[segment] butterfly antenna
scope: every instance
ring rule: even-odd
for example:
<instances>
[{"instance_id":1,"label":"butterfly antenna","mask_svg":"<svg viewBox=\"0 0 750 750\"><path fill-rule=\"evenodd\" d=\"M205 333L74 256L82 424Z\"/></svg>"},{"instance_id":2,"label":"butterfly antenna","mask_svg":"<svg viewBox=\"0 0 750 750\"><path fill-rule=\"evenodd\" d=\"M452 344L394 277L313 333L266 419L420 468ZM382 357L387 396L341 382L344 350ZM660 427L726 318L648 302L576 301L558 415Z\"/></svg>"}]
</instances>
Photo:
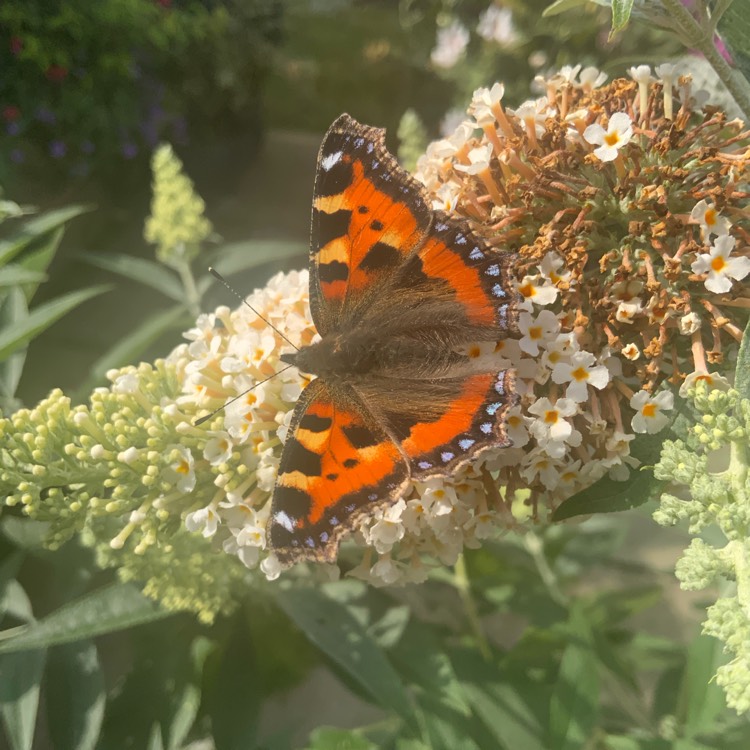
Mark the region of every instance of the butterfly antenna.
<instances>
[{"instance_id":1,"label":"butterfly antenna","mask_svg":"<svg viewBox=\"0 0 750 750\"><path fill-rule=\"evenodd\" d=\"M194 421L194 426L198 426L209 420L216 414L224 409L228 406L241 398L249 392L292 367L294 365L288 365L277 372L254 384L250 387L227 402L222 406L208 414Z\"/></svg>"},{"instance_id":2,"label":"butterfly antenna","mask_svg":"<svg viewBox=\"0 0 750 750\"><path fill-rule=\"evenodd\" d=\"M214 267L209 267L208 269L211 274L219 281L245 305L252 311L272 329L296 350L299 351L299 348L283 333L266 318L257 311L253 306L248 303L246 299L235 290Z\"/></svg>"}]
</instances>

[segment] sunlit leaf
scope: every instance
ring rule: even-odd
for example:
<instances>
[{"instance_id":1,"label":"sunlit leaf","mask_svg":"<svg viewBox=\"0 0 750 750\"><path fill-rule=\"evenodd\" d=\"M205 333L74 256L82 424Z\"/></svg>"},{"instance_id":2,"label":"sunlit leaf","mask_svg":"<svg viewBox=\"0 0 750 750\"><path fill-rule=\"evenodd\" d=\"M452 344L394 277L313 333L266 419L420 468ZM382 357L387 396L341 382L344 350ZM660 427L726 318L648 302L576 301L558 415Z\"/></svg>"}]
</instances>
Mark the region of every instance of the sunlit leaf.
<instances>
[{"instance_id":1,"label":"sunlit leaf","mask_svg":"<svg viewBox=\"0 0 750 750\"><path fill-rule=\"evenodd\" d=\"M617 32L623 29L628 24L632 10L634 0L612 0L612 32Z\"/></svg>"},{"instance_id":2,"label":"sunlit leaf","mask_svg":"<svg viewBox=\"0 0 750 750\"><path fill-rule=\"evenodd\" d=\"M24 627L21 632L6 640L0 632L0 653L15 652L72 642L123 629L173 615L174 613L158 607L154 602L147 598L132 584L116 583L99 589L63 606L40 620Z\"/></svg>"},{"instance_id":3,"label":"sunlit leaf","mask_svg":"<svg viewBox=\"0 0 750 750\"><path fill-rule=\"evenodd\" d=\"M560 14L568 10L589 4L589 0L557 0L545 8L542 14L543 17L548 17Z\"/></svg>"},{"instance_id":4,"label":"sunlit leaf","mask_svg":"<svg viewBox=\"0 0 750 750\"><path fill-rule=\"evenodd\" d=\"M15 264L10 264L0 269L0 287L11 286L28 283L40 282L46 279L45 274L27 269Z\"/></svg>"},{"instance_id":5,"label":"sunlit leaf","mask_svg":"<svg viewBox=\"0 0 750 750\"><path fill-rule=\"evenodd\" d=\"M313 731L306 746L306 750L377 750L377 747L365 737L357 730L347 730L325 727L320 727Z\"/></svg>"}]
</instances>

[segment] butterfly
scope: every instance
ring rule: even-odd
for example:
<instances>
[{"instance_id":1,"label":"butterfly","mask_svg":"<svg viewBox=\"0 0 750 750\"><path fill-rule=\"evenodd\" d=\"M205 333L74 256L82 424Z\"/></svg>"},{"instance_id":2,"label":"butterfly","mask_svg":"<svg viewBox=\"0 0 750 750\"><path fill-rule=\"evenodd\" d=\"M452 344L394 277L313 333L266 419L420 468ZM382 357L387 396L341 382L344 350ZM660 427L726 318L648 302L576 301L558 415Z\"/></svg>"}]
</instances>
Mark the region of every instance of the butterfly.
<instances>
[{"instance_id":1,"label":"butterfly","mask_svg":"<svg viewBox=\"0 0 750 750\"><path fill-rule=\"evenodd\" d=\"M504 415L516 401L513 371L479 371L464 349L473 342L500 341L516 328L518 297L512 281L514 256L494 249L473 232L466 221L431 208L424 187L401 167L386 148L383 130L363 125L344 113L330 126L319 151L313 197L309 286L311 316L321 339L295 352L282 354L281 360L316 378L306 386L295 406L279 466L267 532L267 544L285 567L302 560L334 563L342 536L405 493L411 481L448 476L489 447L508 446Z\"/></svg>"}]
</instances>

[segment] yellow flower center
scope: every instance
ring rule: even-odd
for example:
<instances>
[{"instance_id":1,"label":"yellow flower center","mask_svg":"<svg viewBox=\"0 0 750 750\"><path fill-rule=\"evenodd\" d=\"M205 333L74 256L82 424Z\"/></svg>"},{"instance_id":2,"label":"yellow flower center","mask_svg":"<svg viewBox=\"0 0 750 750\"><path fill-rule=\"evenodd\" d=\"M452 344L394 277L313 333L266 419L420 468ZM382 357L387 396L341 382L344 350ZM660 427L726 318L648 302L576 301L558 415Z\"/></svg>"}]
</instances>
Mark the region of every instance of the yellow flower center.
<instances>
[{"instance_id":1,"label":"yellow flower center","mask_svg":"<svg viewBox=\"0 0 750 750\"><path fill-rule=\"evenodd\" d=\"M716 224L717 212L714 208L709 208L705 211L704 220L707 226L713 226Z\"/></svg>"},{"instance_id":2,"label":"yellow flower center","mask_svg":"<svg viewBox=\"0 0 750 750\"><path fill-rule=\"evenodd\" d=\"M610 146L615 146L620 140L620 134L616 131L611 133L607 133L604 137L605 142Z\"/></svg>"},{"instance_id":3,"label":"yellow flower center","mask_svg":"<svg viewBox=\"0 0 750 750\"><path fill-rule=\"evenodd\" d=\"M542 339L542 330L541 326L534 326L529 328L528 334L530 339Z\"/></svg>"},{"instance_id":4,"label":"yellow flower center","mask_svg":"<svg viewBox=\"0 0 750 750\"><path fill-rule=\"evenodd\" d=\"M589 375L588 371L583 367L579 367L571 373L571 374L575 380L580 382L588 379Z\"/></svg>"},{"instance_id":5,"label":"yellow flower center","mask_svg":"<svg viewBox=\"0 0 750 750\"><path fill-rule=\"evenodd\" d=\"M549 410L545 412L544 421L549 424L555 424L559 418L559 413L555 410Z\"/></svg>"},{"instance_id":6,"label":"yellow flower center","mask_svg":"<svg viewBox=\"0 0 750 750\"><path fill-rule=\"evenodd\" d=\"M511 427L516 427L520 425L521 423L521 417L516 415L512 416L507 419L507 424Z\"/></svg>"},{"instance_id":7,"label":"yellow flower center","mask_svg":"<svg viewBox=\"0 0 750 750\"><path fill-rule=\"evenodd\" d=\"M189 466L186 461L182 461L176 466L175 471L182 474L189 474Z\"/></svg>"},{"instance_id":8,"label":"yellow flower center","mask_svg":"<svg viewBox=\"0 0 750 750\"><path fill-rule=\"evenodd\" d=\"M246 399L246 403L250 406L254 405L257 401L257 396L253 393L248 393Z\"/></svg>"},{"instance_id":9,"label":"yellow flower center","mask_svg":"<svg viewBox=\"0 0 750 750\"><path fill-rule=\"evenodd\" d=\"M712 270L718 273L722 271L727 265L725 259L721 256L717 256L711 260L711 266Z\"/></svg>"},{"instance_id":10,"label":"yellow flower center","mask_svg":"<svg viewBox=\"0 0 750 750\"><path fill-rule=\"evenodd\" d=\"M655 417L658 410L658 406L653 403L648 403L643 407L642 412L643 416L651 418Z\"/></svg>"},{"instance_id":11,"label":"yellow flower center","mask_svg":"<svg viewBox=\"0 0 750 750\"><path fill-rule=\"evenodd\" d=\"M536 294L536 289L533 284L529 283L519 286L519 291L522 296L526 298L530 298Z\"/></svg>"}]
</instances>

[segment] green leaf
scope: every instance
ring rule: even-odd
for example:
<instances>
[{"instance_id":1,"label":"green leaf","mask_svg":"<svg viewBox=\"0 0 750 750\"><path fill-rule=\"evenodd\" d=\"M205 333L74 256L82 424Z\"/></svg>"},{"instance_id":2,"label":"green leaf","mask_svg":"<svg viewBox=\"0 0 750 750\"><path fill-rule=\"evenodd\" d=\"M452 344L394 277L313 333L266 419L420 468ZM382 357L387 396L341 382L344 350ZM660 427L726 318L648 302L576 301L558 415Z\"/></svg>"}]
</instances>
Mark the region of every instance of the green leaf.
<instances>
[{"instance_id":1,"label":"green leaf","mask_svg":"<svg viewBox=\"0 0 750 750\"><path fill-rule=\"evenodd\" d=\"M558 750L576 750L585 746L598 722L599 710L599 667L595 652L593 635L583 606L578 601L571 609L568 627L570 641L563 654L557 681L550 702L550 721L549 726L550 746Z\"/></svg>"},{"instance_id":2,"label":"green leaf","mask_svg":"<svg viewBox=\"0 0 750 750\"><path fill-rule=\"evenodd\" d=\"M8 405L3 404L3 409L12 410L15 403L13 399L17 390L26 360L26 353L25 349L15 353L0 363L0 393L3 399ZM7 328L12 330L18 321L25 319L28 315L28 308L24 292L19 287L10 290L0 304L0 333Z\"/></svg>"},{"instance_id":3,"label":"green leaf","mask_svg":"<svg viewBox=\"0 0 750 750\"><path fill-rule=\"evenodd\" d=\"M0 287L9 286L13 286L21 284L39 282L46 280L46 275L35 271L25 269L19 265L14 264L10 264L0 269Z\"/></svg>"},{"instance_id":4,"label":"green leaf","mask_svg":"<svg viewBox=\"0 0 750 750\"><path fill-rule=\"evenodd\" d=\"M692 737L707 733L713 728L716 721L726 704L723 692L713 679L717 668L725 660L722 656L722 645L719 640L707 635L700 634L694 639L689 648L680 692L677 716L685 726L685 736Z\"/></svg>"},{"instance_id":5,"label":"green leaf","mask_svg":"<svg viewBox=\"0 0 750 750\"><path fill-rule=\"evenodd\" d=\"M461 682L463 690L473 711L494 738L498 748L505 750L548 750L540 721L523 695L523 689L529 687L527 676L519 671L509 670L486 660L475 650L463 650L451 651L451 662ZM548 707L548 694L535 683L528 692L538 701L540 709L546 714ZM528 668L528 661L523 667Z\"/></svg>"},{"instance_id":6,"label":"green leaf","mask_svg":"<svg viewBox=\"0 0 750 750\"><path fill-rule=\"evenodd\" d=\"M590 514L618 512L632 509L659 497L666 482L655 479L651 470L647 468L631 469L628 479L624 481L616 481L606 475L590 486L567 499L556 508L552 515L552 521L560 521L577 516ZM662 444L669 434L667 429L658 434L645 434L636 437L632 444L631 454L645 465L652 465L658 461Z\"/></svg>"},{"instance_id":7,"label":"green leaf","mask_svg":"<svg viewBox=\"0 0 750 750\"><path fill-rule=\"evenodd\" d=\"M410 625L394 649L393 656L399 667L399 671L441 703L445 709L452 710L463 716L470 716L471 707L463 688L455 673L449 657L444 651L434 632L421 623Z\"/></svg>"},{"instance_id":8,"label":"green leaf","mask_svg":"<svg viewBox=\"0 0 750 750\"><path fill-rule=\"evenodd\" d=\"M177 327L178 322L187 314L184 305L177 305L151 317L123 338L116 342L112 348L96 360L90 368L88 376L76 391L75 397L82 399L95 387L103 382L107 371L138 360L149 346L159 339L164 333Z\"/></svg>"},{"instance_id":9,"label":"green leaf","mask_svg":"<svg viewBox=\"0 0 750 750\"><path fill-rule=\"evenodd\" d=\"M14 352L27 344L34 338L68 312L89 299L106 291L110 287L102 286L98 286L76 291L65 294L51 301L42 304L32 310L27 317L11 327L5 325L0 331L0 361L4 360Z\"/></svg>"},{"instance_id":10,"label":"green leaf","mask_svg":"<svg viewBox=\"0 0 750 750\"><path fill-rule=\"evenodd\" d=\"M718 22L718 31L730 52L737 68L746 79L750 81L750 0L734 0L726 9Z\"/></svg>"},{"instance_id":11,"label":"green leaf","mask_svg":"<svg viewBox=\"0 0 750 750\"><path fill-rule=\"evenodd\" d=\"M623 29L628 24L632 10L634 0L612 0L612 28L611 33L617 32Z\"/></svg>"},{"instance_id":12,"label":"green leaf","mask_svg":"<svg viewBox=\"0 0 750 750\"><path fill-rule=\"evenodd\" d=\"M347 730L325 727L321 727L314 730L311 734L305 750L377 750L377 747L361 734L360 730Z\"/></svg>"},{"instance_id":13,"label":"green leaf","mask_svg":"<svg viewBox=\"0 0 750 750\"><path fill-rule=\"evenodd\" d=\"M158 291L171 299L180 302L184 301L186 296L185 290L176 274L161 264L148 259L122 254L109 254L100 256L90 253L81 254L82 259L90 264L115 273L150 287Z\"/></svg>"},{"instance_id":14,"label":"green leaf","mask_svg":"<svg viewBox=\"0 0 750 750\"><path fill-rule=\"evenodd\" d=\"M35 729L39 703L40 685L43 673L46 653L43 649L20 653L0 655L0 712L11 750L33 750Z\"/></svg>"},{"instance_id":15,"label":"green leaf","mask_svg":"<svg viewBox=\"0 0 750 750\"><path fill-rule=\"evenodd\" d=\"M103 719L105 700L105 686L96 648L91 639L77 643L58 646L49 650L45 694L45 699L48 729L56 750L92 750L96 745Z\"/></svg>"},{"instance_id":16,"label":"green leaf","mask_svg":"<svg viewBox=\"0 0 750 750\"><path fill-rule=\"evenodd\" d=\"M750 321L744 332L740 346L735 371L735 388L739 393L742 398L750 399Z\"/></svg>"},{"instance_id":17,"label":"green leaf","mask_svg":"<svg viewBox=\"0 0 750 750\"><path fill-rule=\"evenodd\" d=\"M307 638L345 671L369 693L379 706L392 710L406 720L411 720L413 714L407 694L399 677L381 648L344 606L316 589L291 588L276 591L276 600L284 611L297 625Z\"/></svg>"},{"instance_id":18,"label":"green leaf","mask_svg":"<svg viewBox=\"0 0 750 750\"><path fill-rule=\"evenodd\" d=\"M45 213L37 216L27 221L9 238L0 240L0 268L4 265L40 236L56 229L76 216L90 210L90 208L83 206L70 206Z\"/></svg>"},{"instance_id":19,"label":"green leaf","mask_svg":"<svg viewBox=\"0 0 750 750\"><path fill-rule=\"evenodd\" d=\"M546 7L542 13L543 18L558 15L568 10L589 4L589 0L556 0L552 4Z\"/></svg>"},{"instance_id":20,"label":"green leaf","mask_svg":"<svg viewBox=\"0 0 750 750\"><path fill-rule=\"evenodd\" d=\"M0 653L16 652L72 642L124 629L173 615L169 610L162 609L144 596L135 585L124 583L115 583L92 592L62 607L34 623L23 627L19 634L7 639L0 632Z\"/></svg>"},{"instance_id":21,"label":"green leaf","mask_svg":"<svg viewBox=\"0 0 750 750\"><path fill-rule=\"evenodd\" d=\"M23 550L37 550L42 548L49 532L50 523L22 517L8 516L0 520L0 532L16 546Z\"/></svg>"},{"instance_id":22,"label":"green leaf","mask_svg":"<svg viewBox=\"0 0 750 750\"><path fill-rule=\"evenodd\" d=\"M234 274L270 263L278 263L293 258L300 258L306 262L309 250L307 244L296 241L272 240L251 240L225 245L217 251L216 260L212 265L221 275L228 277ZM217 280L211 275L207 274L199 279L197 286L200 294L204 294Z\"/></svg>"},{"instance_id":23,"label":"green leaf","mask_svg":"<svg viewBox=\"0 0 750 750\"><path fill-rule=\"evenodd\" d=\"M18 261L18 265L30 271L36 272L40 274L45 274L55 256L64 233L64 228L61 227L51 232L46 242L35 248L26 252ZM38 283L25 284L24 291L27 301L30 302L39 287Z\"/></svg>"}]
</instances>

